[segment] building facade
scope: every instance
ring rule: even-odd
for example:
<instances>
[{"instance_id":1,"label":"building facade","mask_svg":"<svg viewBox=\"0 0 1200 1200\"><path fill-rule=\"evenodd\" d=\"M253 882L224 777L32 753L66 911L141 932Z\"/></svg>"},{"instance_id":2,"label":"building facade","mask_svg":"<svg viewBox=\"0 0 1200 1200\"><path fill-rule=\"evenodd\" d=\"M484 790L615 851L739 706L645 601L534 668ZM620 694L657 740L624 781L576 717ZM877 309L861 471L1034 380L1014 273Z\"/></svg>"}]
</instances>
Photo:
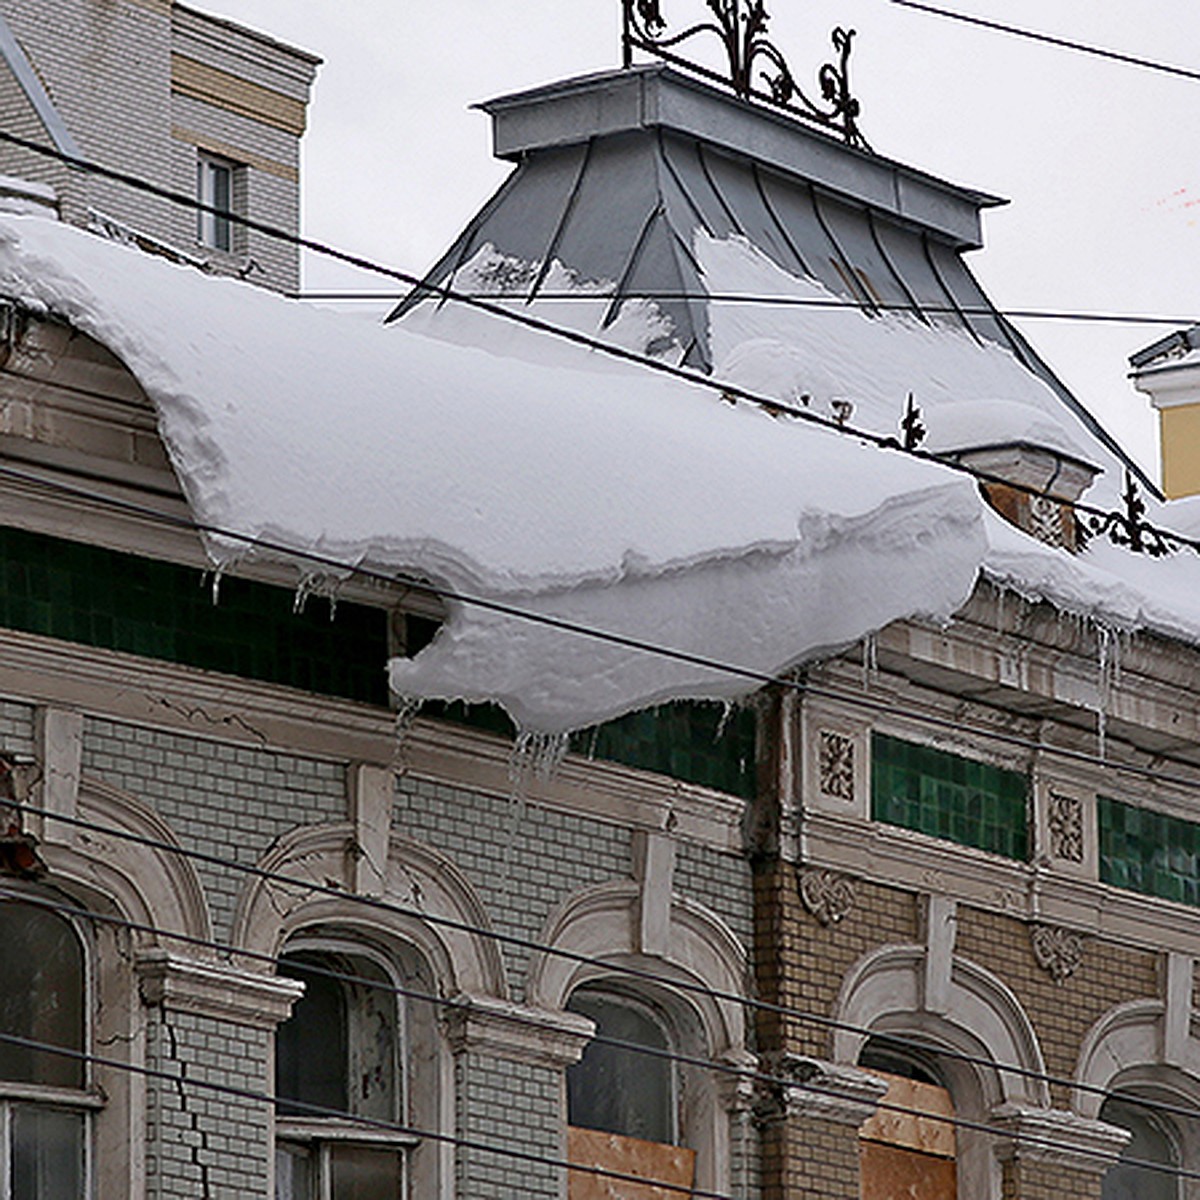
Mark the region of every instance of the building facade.
<instances>
[{"instance_id":1,"label":"building facade","mask_svg":"<svg viewBox=\"0 0 1200 1200\"><path fill-rule=\"evenodd\" d=\"M307 331L312 313L185 265L207 237L210 263L230 267L241 235L167 206L109 212L122 197L23 157L12 172L51 187L62 217L0 217L0 489L0 826L0 1200L234 1200L491 1200L506 1197L749 1200L1186 1200L1200 1177L1200 1050L1193 1029L1200 920L1196 630L1185 602L1189 563L1108 546L1079 496L1113 505L1127 461L979 290L963 256L979 245L982 196L837 142L657 66L614 73L496 102L497 148L520 166L429 278L434 288L466 281L526 306L582 279L600 295L595 333L620 329L625 302L662 301L637 350L836 417L844 404L896 443L870 452L883 473L901 441L904 394L891 394L894 362L903 361L941 456L985 474L987 548L970 594L949 623L912 615L820 654L729 708L687 700L651 705L562 739L519 733L499 709L443 701L416 712L388 694L386 663L413 660L453 632L455 596L420 552L393 577L362 554L331 588L304 553L261 530L255 555L213 573L215 530L198 519L205 488L169 418L172 403L201 409L216 363L173 334L200 305L243 331L247 362L275 324ZM227 162L254 205L292 159L314 60L176 5L122 3L87 18L153 28L146 47L144 171L218 198ZM751 305L735 345L714 299L722 253L783 273L780 295L835 302L892 348L864 358L822 326L795 367ZM90 158L117 124L83 99L83 82L39 65L43 98L19 69L66 33L15 1L5 8L13 126L54 134L53 109ZM465 334L419 289L380 344L413 325L453 343ZM72 223L152 249L175 245L174 264L78 233ZM289 251L243 246L287 290ZM157 333L133 298L150 295L166 314ZM379 393L397 404L395 376L380 368ZM934 375L970 364L941 395ZM695 470L721 473L720 446ZM998 380L1014 392L981 408ZM615 376L574 376L603 391Z\"/></svg>"},{"instance_id":2,"label":"building facade","mask_svg":"<svg viewBox=\"0 0 1200 1200\"><path fill-rule=\"evenodd\" d=\"M68 4L15 0L0 7L0 109L5 131L29 142L292 234L299 234L299 148L319 59L260 34L169 0L72 1ZM295 246L209 212L200 213L112 178L75 169L64 161L9 142L0 151L0 173L44 185L43 198L69 222L274 289L292 293L299 287L299 252Z\"/></svg>"}]
</instances>

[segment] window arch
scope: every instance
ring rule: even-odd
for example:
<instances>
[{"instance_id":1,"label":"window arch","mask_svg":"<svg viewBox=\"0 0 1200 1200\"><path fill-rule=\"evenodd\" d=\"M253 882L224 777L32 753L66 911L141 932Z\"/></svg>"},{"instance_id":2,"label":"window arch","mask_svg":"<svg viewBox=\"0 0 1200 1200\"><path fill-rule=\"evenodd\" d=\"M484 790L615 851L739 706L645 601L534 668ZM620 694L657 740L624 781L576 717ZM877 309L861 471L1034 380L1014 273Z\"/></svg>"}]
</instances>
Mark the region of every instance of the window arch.
<instances>
[{"instance_id":1,"label":"window arch","mask_svg":"<svg viewBox=\"0 0 1200 1200\"><path fill-rule=\"evenodd\" d=\"M29 1200L83 1200L87 1189L87 1110L94 1105L86 1089L89 1075L85 1058L88 1042L88 967L83 938L70 920L31 899L0 900L0 1029L22 1042L0 1042L0 1162L8 1176L0 1181L0 1195L14 1195ZM63 1048L68 1054L53 1053L32 1043Z\"/></svg>"}]
</instances>

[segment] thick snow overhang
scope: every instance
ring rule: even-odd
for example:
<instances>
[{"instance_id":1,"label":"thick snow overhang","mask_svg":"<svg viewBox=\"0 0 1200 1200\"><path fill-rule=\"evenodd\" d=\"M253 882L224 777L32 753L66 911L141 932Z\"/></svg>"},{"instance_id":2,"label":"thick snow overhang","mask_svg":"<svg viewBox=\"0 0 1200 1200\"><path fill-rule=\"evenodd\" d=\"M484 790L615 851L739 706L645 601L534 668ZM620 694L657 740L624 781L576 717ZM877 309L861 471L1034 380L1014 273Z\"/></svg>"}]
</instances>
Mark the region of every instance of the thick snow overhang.
<instances>
[{"instance_id":1,"label":"thick snow overhang","mask_svg":"<svg viewBox=\"0 0 1200 1200\"><path fill-rule=\"evenodd\" d=\"M503 357L316 310L232 281L215 279L45 220L0 217L0 297L67 322L104 345L127 366L157 408L161 437L216 565L229 567L249 555L294 561L299 577L338 570L314 565L308 555L431 581L451 594L444 628L416 658L392 662L392 685L404 696L499 701L524 728L557 733L673 697L731 698L757 690L759 679L838 648L902 616L948 618L970 593L984 552L980 502L969 479L801 422L781 422L752 405L729 406L709 390L549 344L541 362ZM655 646L691 656L690 662L654 653ZM611 635L621 641L598 639L565 626Z\"/></svg>"}]
</instances>

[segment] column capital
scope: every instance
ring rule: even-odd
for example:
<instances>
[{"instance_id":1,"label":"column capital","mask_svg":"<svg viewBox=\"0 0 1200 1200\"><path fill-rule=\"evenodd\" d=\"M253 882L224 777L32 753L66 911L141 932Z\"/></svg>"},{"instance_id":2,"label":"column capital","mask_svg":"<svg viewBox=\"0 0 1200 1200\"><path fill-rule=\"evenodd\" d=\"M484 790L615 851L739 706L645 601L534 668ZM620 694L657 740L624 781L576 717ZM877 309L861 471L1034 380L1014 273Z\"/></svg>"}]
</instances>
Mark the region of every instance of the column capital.
<instances>
[{"instance_id":1,"label":"column capital","mask_svg":"<svg viewBox=\"0 0 1200 1200\"><path fill-rule=\"evenodd\" d=\"M1102 1121L1085 1118L1065 1110L1037 1108L1006 1102L992 1110L991 1123L1008 1134L1010 1138L996 1148L1001 1158L1013 1158L1054 1163L1102 1175L1117 1161L1130 1138L1128 1131Z\"/></svg>"}]
</instances>

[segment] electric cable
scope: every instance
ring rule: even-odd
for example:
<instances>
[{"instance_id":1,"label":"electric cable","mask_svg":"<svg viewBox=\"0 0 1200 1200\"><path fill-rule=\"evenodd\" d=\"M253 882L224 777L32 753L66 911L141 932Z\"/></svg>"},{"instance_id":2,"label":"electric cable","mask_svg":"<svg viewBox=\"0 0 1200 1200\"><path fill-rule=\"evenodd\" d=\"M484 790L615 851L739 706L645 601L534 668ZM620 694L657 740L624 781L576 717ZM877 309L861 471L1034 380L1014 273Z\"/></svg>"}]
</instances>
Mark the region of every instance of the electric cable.
<instances>
[{"instance_id":1,"label":"electric cable","mask_svg":"<svg viewBox=\"0 0 1200 1200\"><path fill-rule=\"evenodd\" d=\"M504 1145L498 1145L460 1136L346 1112L335 1108L275 1096L269 1093L192 1077L98 1055L17 1035L0 1032L0 1044L65 1058L90 1066L98 1066L165 1083L177 1090L185 1086L228 1098L275 1106L280 1104L314 1118L340 1120L368 1130L403 1136L416 1140L434 1142L530 1164L577 1172L622 1183L657 1187L667 1193L704 1200L737 1200L732 1195L588 1164L576 1164L565 1159Z\"/></svg>"},{"instance_id":2,"label":"electric cable","mask_svg":"<svg viewBox=\"0 0 1200 1200\"><path fill-rule=\"evenodd\" d=\"M313 1117L339 1120L368 1129L454 1145L456 1147L561 1169L574 1170L623 1182L656 1186L702 1200L734 1200L728 1195L592 1165L578 1165L566 1160L394 1122L227 1084L220 1084L116 1060L11 1033L0 1031L0 1043L146 1077L170 1081L178 1090L188 1086L277 1107L281 1102L292 1110L300 1110ZM1022 1132L974 1119L928 1111L881 1098L873 1102L878 1110L1016 1141L1021 1145L1061 1151L1067 1143L1050 1135ZM726 1067L741 1078L763 1079L788 1091L824 1095L823 1088L807 1080L767 1075ZM1159 1171L1174 1177L1200 1179L1200 1171L1129 1157L1120 1159L1123 1165ZM1193 1110L1181 1110L1181 1114L1193 1118L1198 1114ZM717 1065L702 1059L699 1064L710 1068ZM176 1053L172 1058L186 1066ZM1119 1095L1128 1103L1135 1098ZM646 1049L629 1043L631 1049Z\"/></svg>"},{"instance_id":3,"label":"electric cable","mask_svg":"<svg viewBox=\"0 0 1200 1200\"><path fill-rule=\"evenodd\" d=\"M1192 327L1200 323L1200 316L1098 312L1064 309L1013 309L967 304L957 306L907 302L872 301L874 311L940 316L1001 317L1016 320L1038 320L1144 326ZM712 303L823 310L863 310L862 302L836 296L816 297L734 292L705 292L701 295L680 291L638 288L624 293L626 299L661 301L693 301L699 299ZM458 294L463 298L526 303L537 302L608 303L612 294L602 293L540 291L534 296L522 291L460 290ZM395 304L411 293L330 290L287 293L289 299L306 302L373 302Z\"/></svg>"},{"instance_id":4,"label":"electric cable","mask_svg":"<svg viewBox=\"0 0 1200 1200\"><path fill-rule=\"evenodd\" d=\"M286 965L287 956L241 948L218 940L169 931L157 926L67 903L36 891L0 885L0 897L82 920L216 952L228 960L241 959L275 967ZM794 1077L779 1075L674 1050L657 1048L597 1033L590 1036L588 1042L688 1065L751 1082L781 1087L800 1086ZM1200 1108L1114 1090L1076 1080L1018 1068L1010 1072L1052 1085L1106 1098L1118 1098L1132 1105L1187 1119L1200 1118ZM413 988L308 962L304 964L305 971L336 981L362 986L453 1011L474 1012L471 1000L436 995ZM1011 1069L986 1057L965 1052L946 1054L937 1046L905 1036L842 1023L842 1030L862 1034L900 1051L929 1053L1005 1073ZM535 1029L544 1028L536 1019L514 1011L506 1014L506 1020ZM790 1010L789 1019L807 1020L810 1014ZM663 976L658 982L670 986L676 981ZM594 958L594 965L608 966L604 959Z\"/></svg>"},{"instance_id":5,"label":"electric cable","mask_svg":"<svg viewBox=\"0 0 1200 1200\"><path fill-rule=\"evenodd\" d=\"M192 209L218 215L254 231L368 271L399 280L433 296L452 301L552 337L693 385L730 401L743 400L773 415L790 417L894 451L984 479L987 475L917 447L903 446L896 437L863 429L837 419L763 395L750 389L619 346L500 304L474 297L452 287L431 283L414 275L241 215L226 211L132 175L63 153L59 150L0 130L0 140L60 161L73 168L105 178ZM1085 505L1077 504L1076 509L1090 511ZM991 482L1009 483L997 476Z\"/></svg>"},{"instance_id":6,"label":"electric cable","mask_svg":"<svg viewBox=\"0 0 1200 1200\"><path fill-rule=\"evenodd\" d=\"M292 890L298 890L363 906L367 909L418 919L434 925L582 966L601 967L610 974L665 987L817 1027L869 1037L907 1051L933 1052L941 1057L1043 1083L1104 1095L1128 1096L1016 1064L999 1063L988 1057L943 1047L764 1000L748 994L730 992L683 978L664 976L655 971L564 949L515 934L508 934L384 899L352 893L334 884L303 879L204 852L71 815L54 812L25 803L5 800L2 805L19 813L27 812L137 845L236 872ZM218 945L214 941L163 931L163 936L212 948ZM258 954L234 947L231 954L255 959ZM1167 1110L1188 1116L1198 1115L1194 1109ZM706 1060L701 1064L717 1070L719 1065ZM122 917L112 923L127 924Z\"/></svg>"},{"instance_id":7,"label":"electric cable","mask_svg":"<svg viewBox=\"0 0 1200 1200\"><path fill-rule=\"evenodd\" d=\"M960 12L939 7L917 0L888 0L894 5L1021 38L1051 45L1076 52L1192 80L1200 80L1200 71L1083 43L1073 39L1047 34Z\"/></svg>"},{"instance_id":8,"label":"electric cable","mask_svg":"<svg viewBox=\"0 0 1200 1200\"><path fill-rule=\"evenodd\" d=\"M867 694L826 687L787 674L774 675L548 616L497 601L476 597L402 574L384 572L242 534L69 483L51 479L5 465L0 452L0 478L8 478L123 511L176 528L215 535L351 575L441 599L455 601L618 646L698 666L755 683L818 697L851 701L872 711L893 714L896 705ZM988 740L1134 776L1188 788L1198 787L1195 779L1164 774L1160 767L1146 767L1063 746L1055 746L1000 729L993 729L981 734ZM908 715L921 723L961 734L961 723L935 714L909 711ZM1152 752L1157 762L1175 762L1185 768L1195 764L1163 752ZM1007 711L998 703L973 696L972 703L999 712Z\"/></svg>"}]
</instances>

